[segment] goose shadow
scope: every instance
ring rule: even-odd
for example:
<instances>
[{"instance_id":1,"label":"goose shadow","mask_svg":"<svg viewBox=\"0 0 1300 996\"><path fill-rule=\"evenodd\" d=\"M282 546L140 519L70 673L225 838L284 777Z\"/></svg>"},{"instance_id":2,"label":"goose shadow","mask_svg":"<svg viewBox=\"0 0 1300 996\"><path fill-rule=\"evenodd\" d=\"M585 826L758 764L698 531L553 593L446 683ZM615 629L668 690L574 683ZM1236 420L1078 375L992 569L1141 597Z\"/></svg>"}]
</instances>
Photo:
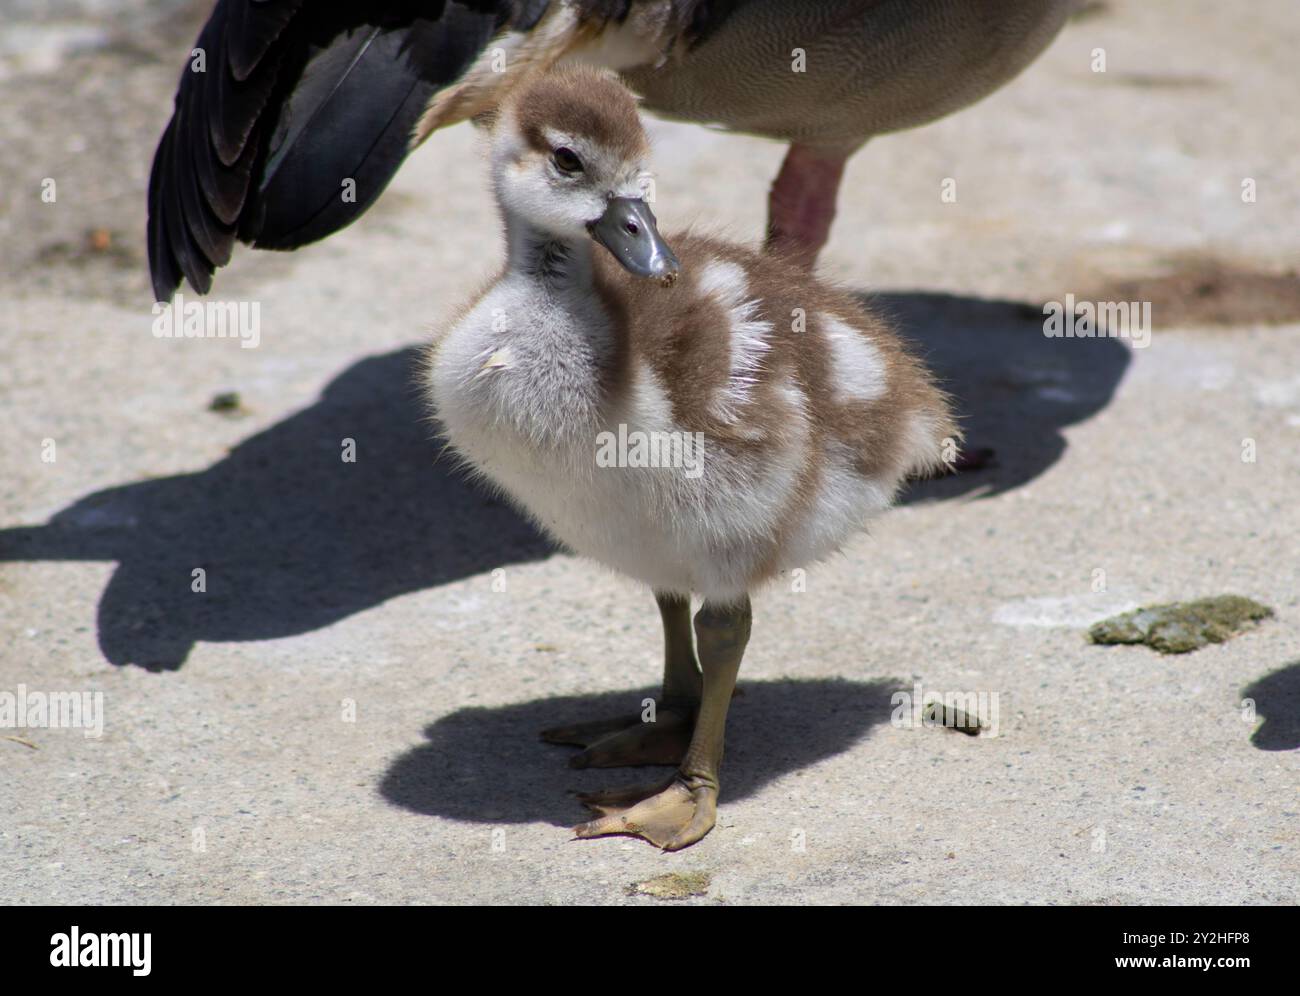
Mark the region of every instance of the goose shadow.
<instances>
[{"instance_id":1,"label":"goose shadow","mask_svg":"<svg viewBox=\"0 0 1300 996\"><path fill-rule=\"evenodd\" d=\"M242 442L225 457L200 472L131 482L86 495L41 525L0 530L0 561L112 561L118 564L98 601L96 637L109 662L160 671L181 668L196 641L233 642L285 637L321 628L395 597L513 564L545 558L554 549L519 514L466 481L440 451L415 388L420 350L414 347L361 359L330 381L316 403ZM997 493L1023 484L1050 467L1066 448L1062 430L1104 407L1128 363L1128 351L1115 340L1047 339L1035 306L929 293L899 293L874 298L875 305L895 316L957 399L970 439L997 449L998 466L915 486L905 500L949 498L972 492ZM356 462L341 460L342 440L356 440ZM191 590L196 567L205 571L206 592Z\"/></svg>"},{"instance_id":2,"label":"goose shadow","mask_svg":"<svg viewBox=\"0 0 1300 996\"><path fill-rule=\"evenodd\" d=\"M537 736L543 728L599 717L640 712L642 699L655 697L659 690L650 688L597 695L547 698L494 708L468 707L451 712L425 728L426 742L399 757L384 775L378 790L388 803L422 814L475 823L549 823L567 827L581 821L585 810L570 793L661 780L670 772L668 768L573 770L566 762L578 749L544 744ZM897 681L793 680L743 682L729 712L723 801L747 798L775 779L844 752L891 716L890 696L901 686Z\"/></svg>"},{"instance_id":3,"label":"goose shadow","mask_svg":"<svg viewBox=\"0 0 1300 996\"><path fill-rule=\"evenodd\" d=\"M285 637L318 629L391 598L550 554L552 546L507 505L472 485L441 451L416 388L421 349L413 347L360 360L332 381L312 406L239 443L226 457L200 472L131 483L90 494L57 513L45 526L0 531L0 560L116 560L118 565L99 599L97 623L98 644L108 662L159 671L180 668L196 641L246 641ZM192 571L204 569L206 592L192 591ZM355 443L355 462L343 460L345 439Z\"/></svg>"},{"instance_id":4,"label":"goose shadow","mask_svg":"<svg viewBox=\"0 0 1300 996\"><path fill-rule=\"evenodd\" d=\"M1284 751L1300 748L1300 660L1285 665L1257 680L1243 690L1241 696L1254 702L1255 713L1262 721L1251 736L1251 744L1258 749L1266 751Z\"/></svg>"}]
</instances>

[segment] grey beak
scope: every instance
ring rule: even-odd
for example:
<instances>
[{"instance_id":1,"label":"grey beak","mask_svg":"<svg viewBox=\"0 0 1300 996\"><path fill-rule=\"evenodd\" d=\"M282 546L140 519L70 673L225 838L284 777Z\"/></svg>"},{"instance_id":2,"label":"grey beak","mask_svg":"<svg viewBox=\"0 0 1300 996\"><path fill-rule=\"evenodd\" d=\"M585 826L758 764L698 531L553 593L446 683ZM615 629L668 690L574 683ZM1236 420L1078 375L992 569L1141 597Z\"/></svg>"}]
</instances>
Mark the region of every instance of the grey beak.
<instances>
[{"instance_id":1,"label":"grey beak","mask_svg":"<svg viewBox=\"0 0 1300 996\"><path fill-rule=\"evenodd\" d=\"M601 218L589 224L588 228L593 238L607 249L623 267L633 274L658 280L666 286L673 284L679 270L679 261L657 231L654 215L644 200L632 198L612 198Z\"/></svg>"}]
</instances>

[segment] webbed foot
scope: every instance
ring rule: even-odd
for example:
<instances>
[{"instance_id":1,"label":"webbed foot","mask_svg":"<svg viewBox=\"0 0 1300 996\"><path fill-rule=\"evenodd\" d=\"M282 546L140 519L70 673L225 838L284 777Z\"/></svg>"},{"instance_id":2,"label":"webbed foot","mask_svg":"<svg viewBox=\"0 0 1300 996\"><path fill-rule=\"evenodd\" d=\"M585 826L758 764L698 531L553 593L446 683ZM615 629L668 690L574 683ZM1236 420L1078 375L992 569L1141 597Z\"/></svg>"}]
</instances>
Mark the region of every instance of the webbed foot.
<instances>
[{"instance_id":1,"label":"webbed foot","mask_svg":"<svg viewBox=\"0 0 1300 996\"><path fill-rule=\"evenodd\" d=\"M579 839L612 835L630 835L639 837L667 851L675 851L701 840L716 825L717 785L699 781L693 788L681 774L675 774L667 782L646 786L638 786L580 795L580 801L599 814L598 818L575 827L574 832Z\"/></svg>"}]
</instances>

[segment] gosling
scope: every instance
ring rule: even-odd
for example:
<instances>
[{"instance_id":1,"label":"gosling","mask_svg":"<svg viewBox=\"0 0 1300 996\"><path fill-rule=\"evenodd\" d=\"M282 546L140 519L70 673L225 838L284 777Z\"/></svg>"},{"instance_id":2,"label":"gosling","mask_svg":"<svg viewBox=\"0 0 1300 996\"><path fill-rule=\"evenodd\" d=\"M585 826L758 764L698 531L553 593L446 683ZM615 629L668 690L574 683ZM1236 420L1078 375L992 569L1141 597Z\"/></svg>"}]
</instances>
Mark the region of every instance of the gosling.
<instances>
[{"instance_id":1,"label":"gosling","mask_svg":"<svg viewBox=\"0 0 1300 996\"><path fill-rule=\"evenodd\" d=\"M904 481L950 463L959 434L946 397L885 321L854 298L811 277L797 262L690 232L662 238L649 205L648 143L633 97L616 79L595 69L576 67L543 73L514 91L496 114L490 145L492 187L505 224L506 268L438 337L427 354L427 393L446 440L473 473L497 488L554 538L574 551L650 587L659 606L665 635L663 691L652 723L637 715L543 731L544 741L583 747L573 766L676 765L666 782L580 796L596 817L574 829L577 836L636 835L670 852L700 841L715 825L726 716L751 628L751 592L785 573L826 558L889 506ZM691 624L692 596L702 603Z\"/></svg>"}]
</instances>

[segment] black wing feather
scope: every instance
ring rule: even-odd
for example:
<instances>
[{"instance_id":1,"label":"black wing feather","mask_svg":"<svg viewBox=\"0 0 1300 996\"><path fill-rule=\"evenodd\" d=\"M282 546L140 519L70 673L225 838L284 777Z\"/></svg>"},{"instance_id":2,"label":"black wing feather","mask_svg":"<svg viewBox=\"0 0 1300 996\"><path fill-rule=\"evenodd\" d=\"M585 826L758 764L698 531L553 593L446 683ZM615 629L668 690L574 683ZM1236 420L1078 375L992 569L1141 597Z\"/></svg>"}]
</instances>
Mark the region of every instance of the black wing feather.
<instances>
[{"instance_id":1,"label":"black wing feather","mask_svg":"<svg viewBox=\"0 0 1300 996\"><path fill-rule=\"evenodd\" d=\"M227 168L208 152L210 146L205 137L192 135L192 130L183 140L190 152L190 163L197 176L205 198L216 216L227 226L236 227L247 197L253 165L256 159L257 145L249 143L235 164ZM191 124L197 119L197 112L187 114L187 119Z\"/></svg>"},{"instance_id":2,"label":"black wing feather","mask_svg":"<svg viewBox=\"0 0 1300 996\"><path fill-rule=\"evenodd\" d=\"M196 45L205 51L206 73L182 72L173 115L155 154L149 190L148 250L155 299L169 300L183 275L196 290L207 293L216 268L228 261L235 237L263 248L290 249L324 237L355 220L378 197L408 153L411 132L433 95L458 78L506 23L532 26L551 0L377 0L364 4L304 4L302 0L219 0ZM356 180L356 202L341 197L344 178Z\"/></svg>"},{"instance_id":3,"label":"black wing feather","mask_svg":"<svg viewBox=\"0 0 1300 996\"><path fill-rule=\"evenodd\" d=\"M270 52L243 81L236 79L228 66L228 44L224 30L213 40L217 47L209 50L209 62L200 105L208 120L211 140L222 165L230 166L238 160L273 94L282 53ZM183 83L181 93L185 92Z\"/></svg>"},{"instance_id":4,"label":"black wing feather","mask_svg":"<svg viewBox=\"0 0 1300 996\"><path fill-rule=\"evenodd\" d=\"M159 205L168 248L174 257L176 264L194 289L205 294L210 288L214 269L198 247L187 225L178 182L163 184ZM167 145L161 176L175 176L176 142ZM173 118L174 133L180 130L184 120Z\"/></svg>"},{"instance_id":5,"label":"black wing feather","mask_svg":"<svg viewBox=\"0 0 1300 996\"><path fill-rule=\"evenodd\" d=\"M166 226L163 220L162 194L163 188L162 176L166 163L165 149L169 149L176 122L172 121L165 132L152 165L148 194L149 218L147 229L147 242L153 288L157 302L169 300L181 281L182 274L167 240Z\"/></svg>"},{"instance_id":6,"label":"black wing feather","mask_svg":"<svg viewBox=\"0 0 1300 996\"><path fill-rule=\"evenodd\" d=\"M192 236L207 262L215 268L228 263L233 249L235 231L233 225L225 224L217 217L200 187L197 171L183 169L179 172L177 186L179 190L183 212ZM181 156L187 153L187 143L180 143L176 151ZM188 119L183 119L183 125L188 125Z\"/></svg>"},{"instance_id":7,"label":"black wing feather","mask_svg":"<svg viewBox=\"0 0 1300 996\"><path fill-rule=\"evenodd\" d=\"M302 0L279 0L272 2L261 1L250 5L236 5L226 37L228 47L228 64L235 81L247 80L282 34L302 5Z\"/></svg>"},{"instance_id":8,"label":"black wing feather","mask_svg":"<svg viewBox=\"0 0 1300 996\"><path fill-rule=\"evenodd\" d=\"M258 189L266 209L257 230L241 230L257 248L290 249L324 238L360 217L380 195L410 150L410 137L422 113L438 90L458 79L496 31L493 17L450 4L436 23L418 21L399 31L374 28L329 52L330 62L349 61L345 68L319 61L324 71L304 75L285 116L291 123L283 139L274 143ZM344 179L353 181L355 200L342 198Z\"/></svg>"}]
</instances>

